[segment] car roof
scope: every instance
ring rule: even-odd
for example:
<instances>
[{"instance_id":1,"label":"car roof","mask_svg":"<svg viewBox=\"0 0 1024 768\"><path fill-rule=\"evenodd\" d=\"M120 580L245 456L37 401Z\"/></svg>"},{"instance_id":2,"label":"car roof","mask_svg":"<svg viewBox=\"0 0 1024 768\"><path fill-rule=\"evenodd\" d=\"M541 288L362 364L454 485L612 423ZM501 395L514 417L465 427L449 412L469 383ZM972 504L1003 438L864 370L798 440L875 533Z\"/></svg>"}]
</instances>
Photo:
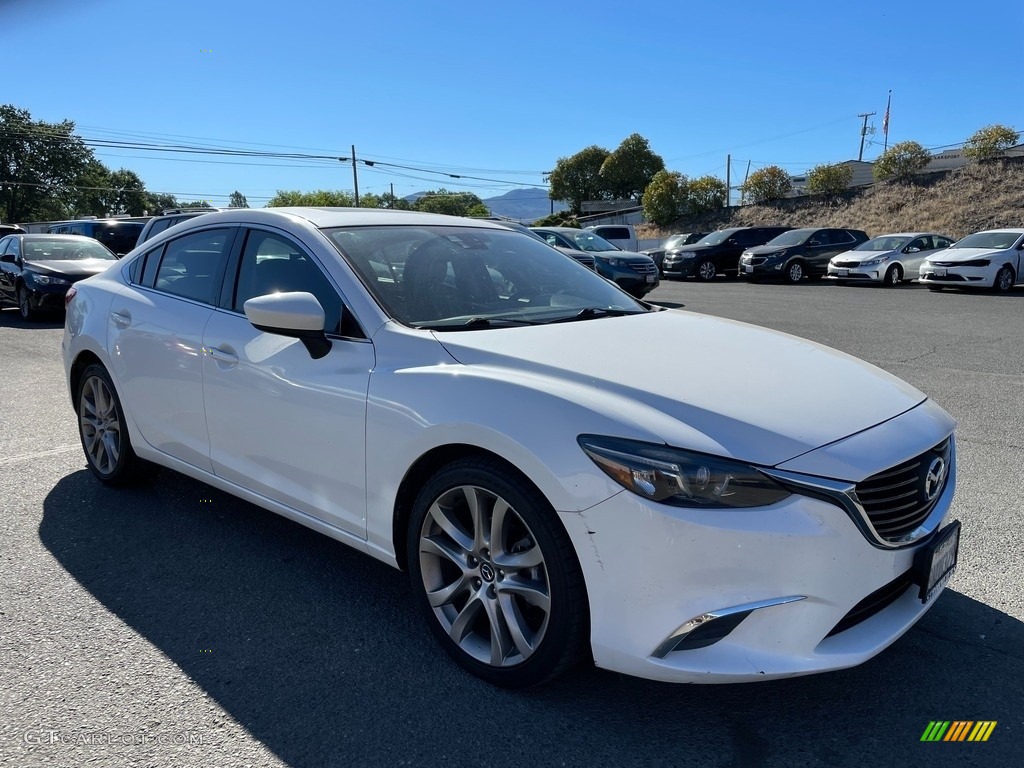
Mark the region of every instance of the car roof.
<instances>
[{"instance_id":1,"label":"car roof","mask_svg":"<svg viewBox=\"0 0 1024 768\"><path fill-rule=\"evenodd\" d=\"M485 220L414 211L405 211L390 209L323 207L277 207L273 208L251 209L241 208L211 212L200 217L202 226L223 221L255 223L272 223L284 217L303 220L318 228L382 225L389 224L430 226L472 226L507 231L507 227ZM186 221L179 226L187 226Z\"/></svg>"},{"instance_id":2,"label":"car roof","mask_svg":"<svg viewBox=\"0 0 1024 768\"><path fill-rule=\"evenodd\" d=\"M979 231L970 234L997 233L1009 233L1024 234L1024 228L1014 228L1008 227L1006 228L997 228Z\"/></svg>"},{"instance_id":3,"label":"car roof","mask_svg":"<svg viewBox=\"0 0 1024 768\"><path fill-rule=\"evenodd\" d=\"M14 235L19 237L23 240L30 241L44 239L51 242L55 240L65 241L98 243L104 245L99 241L91 237L75 234L35 233L30 233L24 234L14 233Z\"/></svg>"},{"instance_id":4,"label":"car roof","mask_svg":"<svg viewBox=\"0 0 1024 768\"><path fill-rule=\"evenodd\" d=\"M871 238L872 240L887 237L914 237L934 235L938 235L944 237L948 237L937 232L927 231L921 231L919 232L896 232L877 235Z\"/></svg>"}]
</instances>

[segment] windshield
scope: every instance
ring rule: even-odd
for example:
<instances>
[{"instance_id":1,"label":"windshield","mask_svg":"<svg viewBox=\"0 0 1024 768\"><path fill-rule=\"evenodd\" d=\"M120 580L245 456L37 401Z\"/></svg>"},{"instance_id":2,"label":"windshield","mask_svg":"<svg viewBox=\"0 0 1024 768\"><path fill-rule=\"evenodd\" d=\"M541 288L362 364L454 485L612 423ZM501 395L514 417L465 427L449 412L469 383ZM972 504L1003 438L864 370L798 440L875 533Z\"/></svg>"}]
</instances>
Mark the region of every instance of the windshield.
<instances>
[{"instance_id":1,"label":"windshield","mask_svg":"<svg viewBox=\"0 0 1024 768\"><path fill-rule=\"evenodd\" d=\"M908 236L880 236L867 241L854 248L855 251L870 251L874 252L893 251L902 248L911 238Z\"/></svg>"},{"instance_id":2,"label":"windshield","mask_svg":"<svg viewBox=\"0 0 1024 768\"><path fill-rule=\"evenodd\" d=\"M547 244L514 231L478 228L407 225L328 229L324 231L346 259L384 310L392 317L405 325L443 330L528 325L608 314L645 312L649 310L608 281Z\"/></svg>"},{"instance_id":3,"label":"windshield","mask_svg":"<svg viewBox=\"0 0 1024 768\"><path fill-rule=\"evenodd\" d=\"M144 223L127 222L95 227L93 237L108 247L113 253L125 254L133 249L140 234L144 227Z\"/></svg>"},{"instance_id":4,"label":"windshield","mask_svg":"<svg viewBox=\"0 0 1024 768\"><path fill-rule=\"evenodd\" d=\"M580 250L594 252L611 251L622 250L602 237L587 231L572 232L569 236L574 240L576 248Z\"/></svg>"},{"instance_id":5,"label":"windshield","mask_svg":"<svg viewBox=\"0 0 1024 768\"><path fill-rule=\"evenodd\" d=\"M102 245L94 240L83 237L55 238L40 238L24 239L22 245L23 258L28 261L73 260L99 259L112 261L116 260L115 255Z\"/></svg>"},{"instance_id":6,"label":"windshield","mask_svg":"<svg viewBox=\"0 0 1024 768\"><path fill-rule=\"evenodd\" d=\"M817 230L809 229L798 229L789 231L779 235L765 244L768 246L787 246L803 244Z\"/></svg>"},{"instance_id":7,"label":"windshield","mask_svg":"<svg viewBox=\"0 0 1024 768\"><path fill-rule=\"evenodd\" d=\"M955 243L952 247L959 248L1010 249L1017 239L1021 237L1021 233L1007 232L983 232L970 235Z\"/></svg>"},{"instance_id":8,"label":"windshield","mask_svg":"<svg viewBox=\"0 0 1024 768\"><path fill-rule=\"evenodd\" d=\"M700 245L717 245L722 243L739 230L735 229L727 229L725 230L717 231L710 234L705 237L696 244Z\"/></svg>"}]
</instances>

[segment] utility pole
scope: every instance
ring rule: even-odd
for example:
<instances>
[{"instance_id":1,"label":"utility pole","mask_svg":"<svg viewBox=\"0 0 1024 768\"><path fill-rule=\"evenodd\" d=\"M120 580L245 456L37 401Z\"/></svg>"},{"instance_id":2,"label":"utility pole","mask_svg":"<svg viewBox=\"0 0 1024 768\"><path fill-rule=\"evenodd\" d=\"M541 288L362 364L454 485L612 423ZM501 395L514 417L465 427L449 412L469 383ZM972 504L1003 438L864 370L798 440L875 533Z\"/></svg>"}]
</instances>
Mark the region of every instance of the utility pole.
<instances>
[{"instance_id":1,"label":"utility pole","mask_svg":"<svg viewBox=\"0 0 1024 768\"><path fill-rule=\"evenodd\" d=\"M355 207L359 208L359 199L358 182L356 166L357 159L356 158L356 153L354 145L351 145L351 158L353 175L354 189L354 199Z\"/></svg>"},{"instance_id":2,"label":"utility pole","mask_svg":"<svg viewBox=\"0 0 1024 768\"><path fill-rule=\"evenodd\" d=\"M752 160L748 159L748 163L744 177L744 181L741 190L741 205L745 204L745 189L749 176Z\"/></svg>"},{"instance_id":3,"label":"utility pole","mask_svg":"<svg viewBox=\"0 0 1024 768\"><path fill-rule=\"evenodd\" d=\"M860 147L858 157L858 162L862 161L865 139L867 131L867 121L869 117L875 115L875 111L870 113L861 113L857 116L863 118L863 121L861 133Z\"/></svg>"},{"instance_id":4,"label":"utility pole","mask_svg":"<svg viewBox=\"0 0 1024 768\"><path fill-rule=\"evenodd\" d=\"M395 204L395 199L394 194L393 183L390 183L390 193L389 208L394 208Z\"/></svg>"},{"instance_id":5,"label":"utility pole","mask_svg":"<svg viewBox=\"0 0 1024 768\"><path fill-rule=\"evenodd\" d=\"M727 192L726 207L728 208L731 203L731 188L730 184L731 178L731 154L727 154L726 178Z\"/></svg>"}]
</instances>

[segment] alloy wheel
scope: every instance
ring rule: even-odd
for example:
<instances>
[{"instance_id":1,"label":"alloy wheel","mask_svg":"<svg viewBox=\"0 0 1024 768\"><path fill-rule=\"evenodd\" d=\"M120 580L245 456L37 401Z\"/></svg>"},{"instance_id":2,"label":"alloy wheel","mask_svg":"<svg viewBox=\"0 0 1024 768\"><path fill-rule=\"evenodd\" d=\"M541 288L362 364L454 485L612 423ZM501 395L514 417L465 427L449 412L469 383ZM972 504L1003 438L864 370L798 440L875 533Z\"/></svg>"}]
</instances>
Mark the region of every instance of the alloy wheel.
<instances>
[{"instance_id":1,"label":"alloy wheel","mask_svg":"<svg viewBox=\"0 0 1024 768\"><path fill-rule=\"evenodd\" d=\"M1013 287L1014 281L1014 275L1012 269L1009 267L1005 266L1000 269L995 280L995 288L999 291L1008 291Z\"/></svg>"},{"instance_id":2,"label":"alloy wheel","mask_svg":"<svg viewBox=\"0 0 1024 768\"><path fill-rule=\"evenodd\" d=\"M103 475L111 475L116 468L122 449L122 427L118 414L115 399L105 381L94 375L86 379L82 384L79 406L81 432L87 458L96 470Z\"/></svg>"},{"instance_id":3,"label":"alloy wheel","mask_svg":"<svg viewBox=\"0 0 1024 768\"><path fill-rule=\"evenodd\" d=\"M888 271L885 276L886 283L890 286L897 286L901 284L903 278L902 271L899 265L893 265Z\"/></svg>"},{"instance_id":4,"label":"alloy wheel","mask_svg":"<svg viewBox=\"0 0 1024 768\"><path fill-rule=\"evenodd\" d=\"M22 286L17 290L18 306L21 318L27 320L31 318L33 314L31 307L27 290Z\"/></svg>"},{"instance_id":5,"label":"alloy wheel","mask_svg":"<svg viewBox=\"0 0 1024 768\"><path fill-rule=\"evenodd\" d=\"M509 503L493 492L476 486L461 485L442 492L430 505L419 532L419 563L424 590L434 616L451 639L461 650L478 661L494 668L516 666L531 657L543 640L548 627L551 605L549 576L542 551L528 525Z\"/></svg>"},{"instance_id":6,"label":"alloy wheel","mask_svg":"<svg viewBox=\"0 0 1024 768\"><path fill-rule=\"evenodd\" d=\"M700 263L698 267L698 274L701 280L711 280L715 278L716 274L716 269L714 264L710 261L705 260Z\"/></svg>"},{"instance_id":7,"label":"alloy wheel","mask_svg":"<svg viewBox=\"0 0 1024 768\"><path fill-rule=\"evenodd\" d=\"M804 275L803 265L799 262L793 262L788 269L787 274L789 281L793 283L797 283L801 281Z\"/></svg>"}]
</instances>

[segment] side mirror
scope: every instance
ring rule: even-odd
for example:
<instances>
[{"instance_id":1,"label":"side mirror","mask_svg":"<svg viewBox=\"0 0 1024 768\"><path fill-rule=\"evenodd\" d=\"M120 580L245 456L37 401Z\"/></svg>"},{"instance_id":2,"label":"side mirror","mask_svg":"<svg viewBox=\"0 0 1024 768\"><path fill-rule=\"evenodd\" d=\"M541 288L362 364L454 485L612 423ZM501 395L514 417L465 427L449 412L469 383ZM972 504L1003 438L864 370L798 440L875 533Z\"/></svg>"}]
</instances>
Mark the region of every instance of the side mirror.
<instances>
[{"instance_id":1,"label":"side mirror","mask_svg":"<svg viewBox=\"0 0 1024 768\"><path fill-rule=\"evenodd\" d=\"M738 244L735 238L730 238L725 242L729 245L735 246Z\"/></svg>"},{"instance_id":2,"label":"side mirror","mask_svg":"<svg viewBox=\"0 0 1024 768\"><path fill-rule=\"evenodd\" d=\"M14 254L6 253L0 256L0 262L5 263L17 264L17 258Z\"/></svg>"},{"instance_id":3,"label":"side mirror","mask_svg":"<svg viewBox=\"0 0 1024 768\"><path fill-rule=\"evenodd\" d=\"M307 292L286 292L255 297L245 302L244 309L247 319L259 331L300 339L313 359L320 359L328 354L332 346L324 331L325 323L325 312L316 297Z\"/></svg>"},{"instance_id":4,"label":"side mirror","mask_svg":"<svg viewBox=\"0 0 1024 768\"><path fill-rule=\"evenodd\" d=\"M920 252L921 249L917 247L909 246L903 250L904 253L915 253Z\"/></svg>"},{"instance_id":5,"label":"side mirror","mask_svg":"<svg viewBox=\"0 0 1024 768\"><path fill-rule=\"evenodd\" d=\"M821 242L815 239L813 239L808 242L808 245L813 246L818 246L822 244Z\"/></svg>"}]
</instances>

